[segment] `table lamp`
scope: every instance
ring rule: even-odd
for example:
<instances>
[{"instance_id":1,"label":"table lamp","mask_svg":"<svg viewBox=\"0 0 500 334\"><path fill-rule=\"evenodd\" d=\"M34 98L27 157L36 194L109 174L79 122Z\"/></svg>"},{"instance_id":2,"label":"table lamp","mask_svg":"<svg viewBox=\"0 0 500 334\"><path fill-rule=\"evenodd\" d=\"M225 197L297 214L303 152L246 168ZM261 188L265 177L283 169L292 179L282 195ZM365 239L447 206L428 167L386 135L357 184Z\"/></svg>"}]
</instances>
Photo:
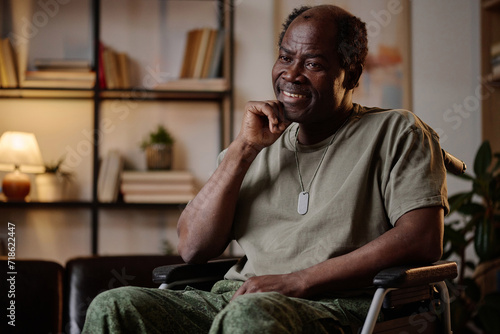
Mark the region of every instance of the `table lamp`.
<instances>
[{"instance_id":1,"label":"table lamp","mask_svg":"<svg viewBox=\"0 0 500 334\"><path fill-rule=\"evenodd\" d=\"M45 170L40 150L36 139L33 133L7 131L3 133L0 139L0 170L9 171L5 176L2 183L2 190L8 201L24 201L30 190L30 177L26 173L43 173Z\"/></svg>"}]
</instances>

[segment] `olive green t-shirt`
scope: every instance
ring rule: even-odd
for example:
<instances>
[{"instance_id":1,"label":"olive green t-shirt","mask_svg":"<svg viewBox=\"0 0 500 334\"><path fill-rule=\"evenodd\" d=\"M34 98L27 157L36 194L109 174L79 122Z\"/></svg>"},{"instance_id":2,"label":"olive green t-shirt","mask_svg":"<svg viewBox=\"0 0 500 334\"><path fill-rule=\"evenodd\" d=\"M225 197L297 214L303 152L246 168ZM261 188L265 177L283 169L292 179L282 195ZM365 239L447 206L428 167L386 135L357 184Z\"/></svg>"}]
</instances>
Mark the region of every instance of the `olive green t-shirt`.
<instances>
[{"instance_id":1,"label":"olive green t-shirt","mask_svg":"<svg viewBox=\"0 0 500 334\"><path fill-rule=\"evenodd\" d=\"M399 217L414 209L432 206L441 206L448 210L445 168L437 134L411 112L403 110L385 110L355 105L353 113L347 123L338 130L312 182L313 175L332 137L312 146L297 145L298 159L305 191L309 192L309 205L307 214L299 214L297 210L299 193L301 189L294 152L297 124L292 124L273 145L262 150L253 162L242 184L233 225L233 236L245 253L245 257L225 275L227 279L244 280L254 275L283 274L298 271L329 259L352 251L375 239L394 226Z\"/></svg>"}]
</instances>

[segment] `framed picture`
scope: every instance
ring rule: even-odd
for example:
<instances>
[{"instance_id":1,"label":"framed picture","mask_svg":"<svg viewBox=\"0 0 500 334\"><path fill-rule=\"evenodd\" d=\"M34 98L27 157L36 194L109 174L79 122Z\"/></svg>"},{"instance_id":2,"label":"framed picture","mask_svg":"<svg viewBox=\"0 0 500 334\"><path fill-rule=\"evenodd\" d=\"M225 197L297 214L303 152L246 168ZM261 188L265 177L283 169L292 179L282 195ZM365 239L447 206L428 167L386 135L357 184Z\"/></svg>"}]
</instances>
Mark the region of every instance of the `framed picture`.
<instances>
[{"instance_id":1,"label":"framed picture","mask_svg":"<svg viewBox=\"0 0 500 334\"><path fill-rule=\"evenodd\" d=\"M360 79L359 85L354 91L353 101L359 104L367 106L375 106L385 108L400 108L411 109L412 105L411 94L411 58L410 11L410 0L325 0L321 1L309 0L275 0L275 35L278 36L284 21L289 13L295 8L304 5L334 4L345 9L365 22L367 28L369 52L363 73Z\"/></svg>"}]
</instances>

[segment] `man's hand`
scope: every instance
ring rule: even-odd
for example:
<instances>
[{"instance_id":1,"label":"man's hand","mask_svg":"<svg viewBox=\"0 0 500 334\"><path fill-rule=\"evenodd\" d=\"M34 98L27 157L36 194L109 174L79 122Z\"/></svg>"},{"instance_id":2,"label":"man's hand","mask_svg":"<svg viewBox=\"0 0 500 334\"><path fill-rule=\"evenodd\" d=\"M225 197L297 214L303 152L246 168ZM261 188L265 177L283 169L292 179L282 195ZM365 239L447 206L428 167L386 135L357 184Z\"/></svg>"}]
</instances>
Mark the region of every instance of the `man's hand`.
<instances>
[{"instance_id":1,"label":"man's hand","mask_svg":"<svg viewBox=\"0 0 500 334\"><path fill-rule=\"evenodd\" d=\"M240 188L247 171L253 161L260 151L276 141L290 123L285 120L283 107L279 101L259 101L247 103L241 131L236 139L230 144L222 161L212 176L197 195L183 211L178 221L177 229L179 238L178 252L186 262L195 263L203 263L222 254L231 240L231 232Z\"/></svg>"},{"instance_id":2,"label":"man's hand","mask_svg":"<svg viewBox=\"0 0 500 334\"><path fill-rule=\"evenodd\" d=\"M251 101L246 104L244 116L241 129L237 139L241 140L250 145L259 151L265 147L269 146L276 141L283 132L291 123L285 119L283 106L279 101L273 100L268 101Z\"/></svg>"},{"instance_id":3,"label":"man's hand","mask_svg":"<svg viewBox=\"0 0 500 334\"><path fill-rule=\"evenodd\" d=\"M303 298L307 297L305 282L301 279L300 271L295 273L279 275L271 275L255 276L248 279L244 283L235 293L232 298L232 300L241 295L245 294L261 292L277 292L290 297L294 297Z\"/></svg>"}]
</instances>

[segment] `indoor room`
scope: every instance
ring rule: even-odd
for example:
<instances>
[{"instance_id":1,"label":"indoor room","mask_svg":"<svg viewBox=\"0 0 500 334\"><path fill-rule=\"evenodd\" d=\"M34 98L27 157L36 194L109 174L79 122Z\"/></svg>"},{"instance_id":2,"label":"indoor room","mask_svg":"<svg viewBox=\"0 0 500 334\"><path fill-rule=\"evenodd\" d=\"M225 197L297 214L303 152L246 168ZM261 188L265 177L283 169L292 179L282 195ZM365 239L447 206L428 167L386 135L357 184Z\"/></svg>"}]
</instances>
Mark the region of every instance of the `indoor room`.
<instances>
[{"instance_id":1,"label":"indoor room","mask_svg":"<svg viewBox=\"0 0 500 334\"><path fill-rule=\"evenodd\" d=\"M186 207L206 185L220 162L219 156L240 134L248 101L276 100L272 69L280 54L279 37L284 21L294 8L304 5L337 5L365 21L369 48L360 78L352 94L352 101L360 106L409 110L437 133L440 147L467 165L466 176L446 173L447 196L451 211L444 219L443 260L452 261L456 275L450 278L451 323L454 333L497 333L500 323L488 315L498 313L500 303L500 0L271 0L0 0L0 177L3 181L0 196L0 254L5 263L1 285L19 297L13 318L18 328L38 306L21 304L22 287L31 285L16 266L25 261L50 263L56 279L46 278L44 298L54 300L55 312L47 306L48 332L81 333L88 305L98 292L125 285L160 286L150 278L154 267L185 262L179 255L178 221ZM245 256L244 246L233 240L220 255L228 259ZM98 289L92 290L80 282L89 276L99 275ZM299 175L303 190L319 169L323 156L315 173ZM1 326L13 330L8 311ZM39 276L44 267L29 267L27 272ZM17 298L9 296L4 311ZM476 291L476 297L469 296L465 291ZM350 53L350 45L338 52ZM22 140L23 150L15 148Z\"/></svg>"}]
</instances>

